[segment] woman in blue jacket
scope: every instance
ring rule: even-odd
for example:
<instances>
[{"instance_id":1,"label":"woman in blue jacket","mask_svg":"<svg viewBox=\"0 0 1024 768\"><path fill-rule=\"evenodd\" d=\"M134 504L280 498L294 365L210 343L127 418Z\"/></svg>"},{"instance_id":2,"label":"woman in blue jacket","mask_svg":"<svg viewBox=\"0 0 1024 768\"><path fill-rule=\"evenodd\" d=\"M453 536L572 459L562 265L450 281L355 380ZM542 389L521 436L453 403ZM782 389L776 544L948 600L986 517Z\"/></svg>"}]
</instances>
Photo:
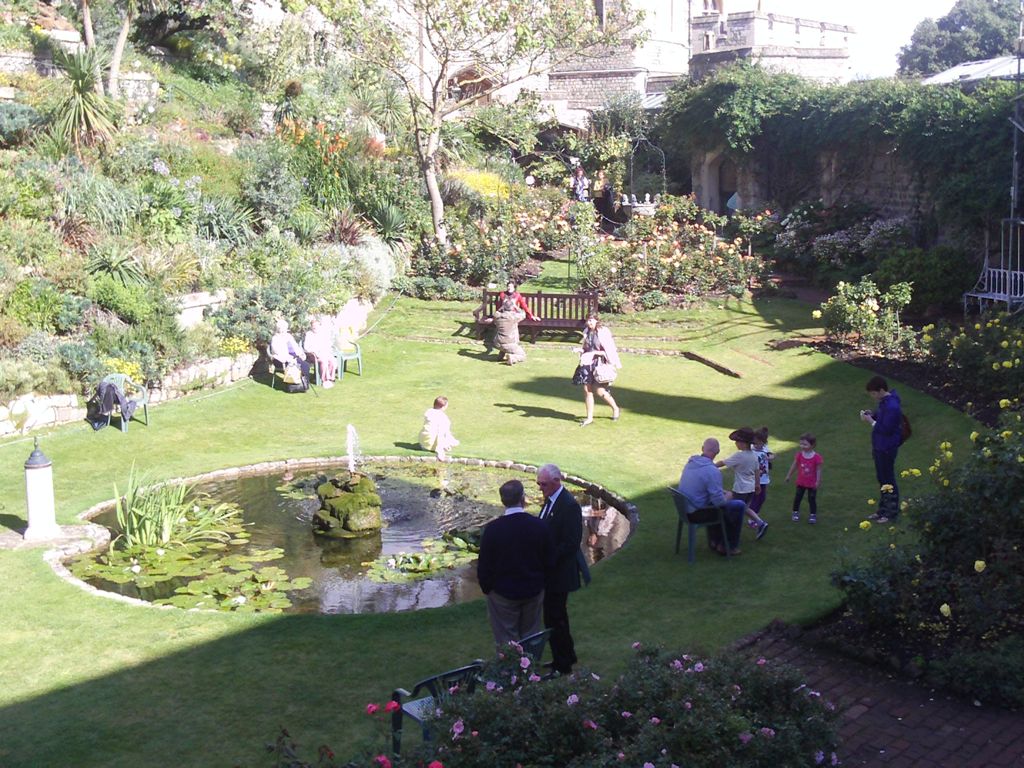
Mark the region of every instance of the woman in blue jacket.
<instances>
[{"instance_id":1,"label":"woman in blue jacket","mask_svg":"<svg viewBox=\"0 0 1024 768\"><path fill-rule=\"evenodd\" d=\"M861 410L861 419L872 425L872 451L877 478L881 491L881 499L878 513L870 518L880 523L887 523L897 518L900 511L899 493L895 471L895 462L902 439L902 415L900 398L895 391L890 391L886 380L878 375L867 381L866 390L878 406L874 411Z\"/></svg>"}]
</instances>

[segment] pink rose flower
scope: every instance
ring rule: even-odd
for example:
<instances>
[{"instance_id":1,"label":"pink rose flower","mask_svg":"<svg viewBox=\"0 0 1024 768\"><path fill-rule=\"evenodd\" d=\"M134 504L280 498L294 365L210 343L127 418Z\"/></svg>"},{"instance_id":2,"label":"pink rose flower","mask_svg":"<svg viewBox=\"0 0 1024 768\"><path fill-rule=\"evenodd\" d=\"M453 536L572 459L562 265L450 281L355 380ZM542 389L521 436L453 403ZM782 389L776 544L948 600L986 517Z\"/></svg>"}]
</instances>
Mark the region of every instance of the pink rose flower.
<instances>
[{"instance_id":1,"label":"pink rose flower","mask_svg":"<svg viewBox=\"0 0 1024 768\"><path fill-rule=\"evenodd\" d=\"M373 703L369 703L366 707L366 714L372 715L376 713L380 708L378 704Z\"/></svg>"},{"instance_id":2,"label":"pink rose flower","mask_svg":"<svg viewBox=\"0 0 1024 768\"><path fill-rule=\"evenodd\" d=\"M391 700L384 707L385 712L392 713L400 709L400 705L397 701Z\"/></svg>"},{"instance_id":3,"label":"pink rose flower","mask_svg":"<svg viewBox=\"0 0 1024 768\"><path fill-rule=\"evenodd\" d=\"M392 768L392 764L389 758L383 754L379 754L374 759L374 763L382 768Z\"/></svg>"},{"instance_id":4,"label":"pink rose flower","mask_svg":"<svg viewBox=\"0 0 1024 768\"><path fill-rule=\"evenodd\" d=\"M453 740L457 739L464 733L465 729L465 725L462 719L460 718L453 723L451 730L453 736Z\"/></svg>"},{"instance_id":5,"label":"pink rose flower","mask_svg":"<svg viewBox=\"0 0 1024 768\"><path fill-rule=\"evenodd\" d=\"M739 735L739 739L742 744L746 744L753 739L753 735L748 732L744 732Z\"/></svg>"}]
</instances>

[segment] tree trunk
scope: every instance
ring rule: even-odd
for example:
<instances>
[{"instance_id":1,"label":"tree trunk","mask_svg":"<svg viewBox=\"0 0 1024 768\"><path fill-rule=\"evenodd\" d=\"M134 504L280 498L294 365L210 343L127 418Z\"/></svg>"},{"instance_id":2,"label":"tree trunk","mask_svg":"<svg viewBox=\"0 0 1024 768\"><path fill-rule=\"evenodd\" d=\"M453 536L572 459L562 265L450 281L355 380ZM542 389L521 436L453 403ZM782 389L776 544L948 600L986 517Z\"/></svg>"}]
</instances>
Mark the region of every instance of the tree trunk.
<instances>
[{"instance_id":1,"label":"tree trunk","mask_svg":"<svg viewBox=\"0 0 1024 768\"><path fill-rule=\"evenodd\" d=\"M112 98L117 98L119 95L119 75L124 51L129 33L132 20L132 14L126 13L123 23L113 50L109 71L108 88L109 93Z\"/></svg>"},{"instance_id":2,"label":"tree trunk","mask_svg":"<svg viewBox=\"0 0 1024 768\"><path fill-rule=\"evenodd\" d=\"M419 142L419 149L421 164L421 169L428 192L435 238L442 245L448 245L448 240L447 228L444 219L444 203L442 197L437 175L436 157L440 141L440 126L432 125L426 139Z\"/></svg>"},{"instance_id":3,"label":"tree trunk","mask_svg":"<svg viewBox=\"0 0 1024 768\"><path fill-rule=\"evenodd\" d=\"M89 0L81 0L81 4L83 27L83 34L85 45L87 49L92 49L96 46L89 2ZM97 70L96 75L96 91L102 96L104 92L103 82L101 73Z\"/></svg>"},{"instance_id":4,"label":"tree trunk","mask_svg":"<svg viewBox=\"0 0 1024 768\"><path fill-rule=\"evenodd\" d=\"M86 47L90 49L95 47L95 43L94 32L91 17L91 12L89 0L81 0L81 6L83 26L83 34Z\"/></svg>"}]
</instances>

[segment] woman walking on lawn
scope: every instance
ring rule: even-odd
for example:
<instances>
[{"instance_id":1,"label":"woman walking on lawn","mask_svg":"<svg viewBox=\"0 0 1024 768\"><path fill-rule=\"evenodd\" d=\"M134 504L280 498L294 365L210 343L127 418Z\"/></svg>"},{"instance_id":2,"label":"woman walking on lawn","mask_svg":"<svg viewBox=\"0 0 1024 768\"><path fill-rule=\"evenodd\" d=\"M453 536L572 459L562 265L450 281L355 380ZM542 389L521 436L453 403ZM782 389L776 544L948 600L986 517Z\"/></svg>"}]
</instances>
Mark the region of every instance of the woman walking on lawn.
<instances>
[{"instance_id":1,"label":"woman walking on lawn","mask_svg":"<svg viewBox=\"0 0 1024 768\"><path fill-rule=\"evenodd\" d=\"M588 317L584 331L579 366L583 372L583 381L586 415L580 426L585 427L593 422L594 402L594 395L601 397L612 409L612 420L617 421L620 416L620 409L610 392L611 381L598 381L597 368L602 365L608 365L620 370L622 366L611 331L602 324L596 314L592 314Z\"/></svg>"}]
</instances>

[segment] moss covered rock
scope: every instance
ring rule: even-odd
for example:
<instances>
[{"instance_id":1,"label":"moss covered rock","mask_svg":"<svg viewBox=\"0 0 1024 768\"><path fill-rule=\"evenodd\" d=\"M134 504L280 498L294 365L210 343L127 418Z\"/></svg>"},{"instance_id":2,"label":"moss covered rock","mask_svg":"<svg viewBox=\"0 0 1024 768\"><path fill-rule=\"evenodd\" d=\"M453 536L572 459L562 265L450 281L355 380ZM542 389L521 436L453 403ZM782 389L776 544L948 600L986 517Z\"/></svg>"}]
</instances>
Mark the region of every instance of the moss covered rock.
<instances>
[{"instance_id":1,"label":"moss covered rock","mask_svg":"<svg viewBox=\"0 0 1024 768\"><path fill-rule=\"evenodd\" d=\"M363 475L352 475L346 478L334 478L318 486L317 492L321 502L321 509L314 514L313 521L314 532L329 536L343 538L354 535L360 535L379 530L382 526L381 511L381 499L371 478Z\"/></svg>"}]
</instances>

